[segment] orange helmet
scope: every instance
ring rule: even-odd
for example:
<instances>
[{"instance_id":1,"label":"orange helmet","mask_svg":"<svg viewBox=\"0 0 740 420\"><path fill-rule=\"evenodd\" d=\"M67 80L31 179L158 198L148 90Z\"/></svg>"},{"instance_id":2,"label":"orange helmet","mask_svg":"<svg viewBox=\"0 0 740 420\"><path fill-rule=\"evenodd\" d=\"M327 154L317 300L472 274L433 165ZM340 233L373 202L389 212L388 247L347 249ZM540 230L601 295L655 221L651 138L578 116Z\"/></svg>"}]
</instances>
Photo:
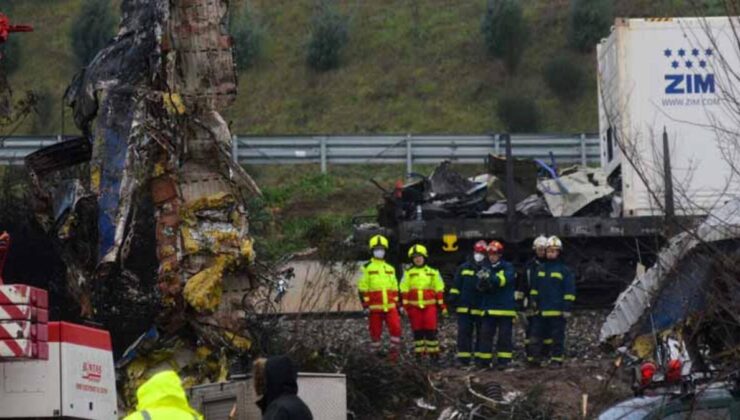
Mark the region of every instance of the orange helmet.
<instances>
[{"instance_id":1,"label":"orange helmet","mask_svg":"<svg viewBox=\"0 0 740 420\"><path fill-rule=\"evenodd\" d=\"M484 254L486 253L488 248L488 244L483 240L477 241L474 245L473 249L475 253L480 253Z\"/></svg>"},{"instance_id":2,"label":"orange helmet","mask_svg":"<svg viewBox=\"0 0 740 420\"><path fill-rule=\"evenodd\" d=\"M499 254L503 252L504 247L502 243L498 241L494 240L488 244L488 245L487 249L489 254Z\"/></svg>"}]
</instances>

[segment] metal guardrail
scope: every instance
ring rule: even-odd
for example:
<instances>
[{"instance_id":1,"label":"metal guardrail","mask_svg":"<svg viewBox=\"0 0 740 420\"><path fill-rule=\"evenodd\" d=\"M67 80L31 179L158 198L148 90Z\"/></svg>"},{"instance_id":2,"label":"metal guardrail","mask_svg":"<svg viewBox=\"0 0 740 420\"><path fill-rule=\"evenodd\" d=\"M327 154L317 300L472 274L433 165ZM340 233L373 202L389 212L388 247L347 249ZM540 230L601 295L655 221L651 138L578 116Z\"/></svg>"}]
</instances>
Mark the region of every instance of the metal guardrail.
<instances>
[{"instance_id":1,"label":"metal guardrail","mask_svg":"<svg viewBox=\"0 0 740 420\"><path fill-rule=\"evenodd\" d=\"M461 163L480 163L488 153L503 154L505 147L500 134L485 135L402 135L338 136L235 136L233 155L243 164L298 164L307 163L320 164L322 171L326 172L329 164L405 164L410 173L414 164L440 163L443 159ZM559 135L543 134L511 135L512 150L514 157L548 159L551 153L558 162L569 163L593 164L599 162L599 140L597 135L591 134ZM0 143L0 164L22 164L24 157L41 147L50 145L60 141L61 137L30 137L10 137Z\"/></svg>"}]
</instances>

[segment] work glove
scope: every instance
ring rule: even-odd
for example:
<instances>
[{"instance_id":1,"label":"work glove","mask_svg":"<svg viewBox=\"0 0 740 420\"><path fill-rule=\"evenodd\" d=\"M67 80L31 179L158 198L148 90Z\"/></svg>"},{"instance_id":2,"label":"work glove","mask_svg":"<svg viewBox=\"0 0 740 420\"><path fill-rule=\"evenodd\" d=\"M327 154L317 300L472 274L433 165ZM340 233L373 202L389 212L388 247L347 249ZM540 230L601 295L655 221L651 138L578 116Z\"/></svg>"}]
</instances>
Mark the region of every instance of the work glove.
<instances>
[{"instance_id":1,"label":"work glove","mask_svg":"<svg viewBox=\"0 0 740 420\"><path fill-rule=\"evenodd\" d=\"M563 312L562 317L563 315L563 318L567 319L571 318L572 314L570 313L572 312L567 311Z\"/></svg>"}]
</instances>

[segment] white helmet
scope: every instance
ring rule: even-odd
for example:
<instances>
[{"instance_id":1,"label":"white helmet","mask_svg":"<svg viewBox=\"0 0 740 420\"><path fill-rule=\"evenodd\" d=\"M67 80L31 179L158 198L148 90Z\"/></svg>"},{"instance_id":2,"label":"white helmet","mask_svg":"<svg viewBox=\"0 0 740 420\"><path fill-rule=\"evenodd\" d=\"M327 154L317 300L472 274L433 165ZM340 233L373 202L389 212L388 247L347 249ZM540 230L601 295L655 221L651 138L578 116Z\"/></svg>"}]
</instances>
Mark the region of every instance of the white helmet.
<instances>
[{"instance_id":1,"label":"white helmet","mask_svg":"<svg viewBox=\"0 0 740 420\"><path fill-rule=\"evenodd\" d=\"M547 248L548 238L543 235L539 235L533 242L533 249L542 248Z\"/></svg>"},{"instance_id":2,"label":"white helmet","mask_svg":"<svg viewBox=\"0 0 740 420\"><path fill-rule=\"evenodd\" d=\"M556 236L550 236L547 240L547 248L554 248L560 250L562 249L563 245L562 246L562 241Z\"/></svg>"}]
</instances>

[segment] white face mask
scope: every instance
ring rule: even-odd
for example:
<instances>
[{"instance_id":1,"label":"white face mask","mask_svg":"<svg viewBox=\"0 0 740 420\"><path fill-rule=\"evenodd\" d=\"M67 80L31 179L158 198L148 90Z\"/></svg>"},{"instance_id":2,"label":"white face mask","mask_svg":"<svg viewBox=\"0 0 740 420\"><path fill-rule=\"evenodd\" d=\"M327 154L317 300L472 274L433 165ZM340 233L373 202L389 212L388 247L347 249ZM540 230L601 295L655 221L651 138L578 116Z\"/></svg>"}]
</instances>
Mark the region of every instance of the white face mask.
<instances>
[{"instance_id":1,"label":"white face mask","mask_svg":"<svg viewBox=\"0 0 740 420\"><path fill-rule=\"evenodd\" d=\"M473 257L475 262L479 262L478 263L482 262L485 258L485 256L481 253L474 253Z\"/></svg>"},{"instance_id":2,"label":"white face mask","mask_svg":"<svg viewBox=\"0 0 740 420\"><path fill-rule=\"evenodd\" d=\"M373 254L374 258L379 259L383 259L385 255L385 249L379 248L381 249L377 249L373 250Z\"/></svg>"}]
</instances>

